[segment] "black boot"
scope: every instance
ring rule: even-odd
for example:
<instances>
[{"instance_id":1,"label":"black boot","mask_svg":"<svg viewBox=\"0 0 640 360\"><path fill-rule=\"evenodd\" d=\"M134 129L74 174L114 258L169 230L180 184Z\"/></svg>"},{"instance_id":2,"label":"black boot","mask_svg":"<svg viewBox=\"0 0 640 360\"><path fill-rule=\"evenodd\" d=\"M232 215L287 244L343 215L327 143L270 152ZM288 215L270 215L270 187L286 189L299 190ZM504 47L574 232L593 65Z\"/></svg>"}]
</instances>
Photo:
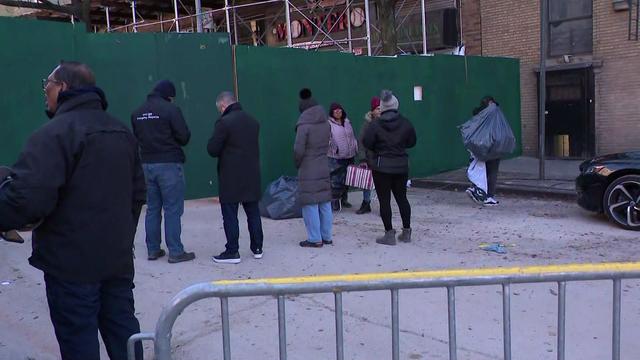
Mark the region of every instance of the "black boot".
<instances>
[{"instance_id":1,"label":"black boot","mask_svg":"<svg viewBox=\"0 0 640 360\"><path fill-rule=\"evenodd\" d=\"M340 200L332 200L331 203L332 209L334 212L338 212L341 211L341 204Z\"/></svg>"},{"instance_id":2,"label":"black boot","mask_svg":"<svg viewBox=\"0 0 640 360\"><path fill-rule=\"evenodd\" d=\"M341 198L341 207L344 208L351 208L352 206L348 201L348 196L345 192Z\"/></svg>"},{"instance_id":3,"label":"black boot","mask_svg":"<svg viewBox=\"0 0 640 360\"><path fill-rule=\"evenodd\" d=\"M359 210L356 211L356 214L363 214L372 212L370 202L367 202L363 201Z\"/></svg>"}]
</instances>

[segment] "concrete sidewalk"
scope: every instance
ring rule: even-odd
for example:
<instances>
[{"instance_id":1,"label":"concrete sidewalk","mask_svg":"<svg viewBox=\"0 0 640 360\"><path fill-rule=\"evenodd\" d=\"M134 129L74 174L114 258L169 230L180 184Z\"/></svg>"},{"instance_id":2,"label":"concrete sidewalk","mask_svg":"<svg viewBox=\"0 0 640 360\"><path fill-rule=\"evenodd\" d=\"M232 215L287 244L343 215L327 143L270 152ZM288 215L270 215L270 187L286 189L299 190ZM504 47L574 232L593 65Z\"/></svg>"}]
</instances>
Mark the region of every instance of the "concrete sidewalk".
<instances>
[{"instance_id":1,"label":"concrete sidewalk","mask_svg":"<svg viewBox=\"0 0 640 360\"><path fill-rule=\"evenodd\" d=\"M539 162L537 158L521 156L517 158L501 161L498 181L498 193L503 194L507 193L512 194L531 196L550 197L564 199L575 199L575 187L574 182L579 173L578 167L582 160L547 160L545 164L546 180L538 180ZM424 188L433 188L445 190L462 191L466 189L470 183L466 175L467 167L460 169L439 174L426 178L412 180L413 186Z\"/></svg>"},{"instance_id":2,"label":"concrete sidewalk","mask_svg":"<svg viewBox=\"0 0 640 360\"><path fill-rule=\"evenodd\" d=\"M640 243L635 232L622 230L612 225L602 216L586 212L571 202L503 196L497 207L477 206L463 193L411 188L409 192L412 214L413 242L392 247L375 244L375 238L384 232L375 200L373 214L355 215L356 209L344 210L334 216L334 245L319 249L301 248L297 243L305 238L303 219L277 220L262 219L265 236L265 258L258 260L251 257L245 214L239 211L241 264L229 265L212 263L211 257L224 249L225 239L219 204L208 199L186 202L182 234L186 249L198 255L194 262L169 264L165 258L147 262L143 216L135 241L135 306L143 331L153 331L162 310L180 290L197 283L226 279L249 279L272 277L497 267L637 260L640 256ZM42 272L30 266L26 260L31 252L30 235L25 232L26 244L0 243L0 360L60 360L59 353L48 311ZM611 281L570 283L567 287L567 359L596 360L611 358ZM428 360L448 359L447 296L445 288L402 290L400 294L400 359ZM520 360L547 360L556 358L557 283L513 285L512 328L513 358ZM499 285L482 287L461 287L456 290L458 360L502 360L502 298ZM391 358L391 312L389 291L344 293L345 360L375 360ZM288 359L323 360L336 358L334 298L332 294L286 296ZM278 359L277 300L271 297L230 298L231 350L233 359ZM183 311L172 333L173 360L208 360L222 356L222 332L219 300L206 298ZM623 284L622 359L637 359L640 349L637 339L640 320L640 281L625 280ZM479 247L483 242L499 242L507 245L507 254L484 251ZM146 360L154 357L151 343L145 342ZM349 194L353 204L361 202L361 192ZM399 216L394 205L394 223L399 227Z\"/></svg>"}]
</instances>

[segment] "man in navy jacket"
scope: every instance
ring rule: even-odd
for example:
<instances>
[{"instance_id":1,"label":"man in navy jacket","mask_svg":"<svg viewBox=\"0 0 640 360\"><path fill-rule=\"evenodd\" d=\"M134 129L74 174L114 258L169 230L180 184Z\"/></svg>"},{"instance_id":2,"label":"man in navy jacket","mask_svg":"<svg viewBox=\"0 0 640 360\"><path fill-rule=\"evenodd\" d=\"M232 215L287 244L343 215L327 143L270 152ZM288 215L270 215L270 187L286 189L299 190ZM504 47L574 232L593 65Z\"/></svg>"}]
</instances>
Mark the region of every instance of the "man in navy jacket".
<instances>
[{"instance_id":1,"label":"man in navy jacket","mask_svg":"<svg viewBox=\"0 0 640 360\"><path fill-rule=\"evenodd\" d=\"M173 104L176 93L174 84L168 80L162 80L157 83L145 102L131 115L131 122L133 131L140 144L140 153L147 185L147 209L145 223L148 260L155 260L165 255L165 251L161 247L161 231L162 213L164 209L165 227L165 240L169 253L169 263L175 263L193 260L196 254L190 252L185 252L181 239L181 217L184 211L184 204L185 182L183 165L185 157L182 147L188 144L191 134L179 107Z\"/></svg>"}]
</instances>

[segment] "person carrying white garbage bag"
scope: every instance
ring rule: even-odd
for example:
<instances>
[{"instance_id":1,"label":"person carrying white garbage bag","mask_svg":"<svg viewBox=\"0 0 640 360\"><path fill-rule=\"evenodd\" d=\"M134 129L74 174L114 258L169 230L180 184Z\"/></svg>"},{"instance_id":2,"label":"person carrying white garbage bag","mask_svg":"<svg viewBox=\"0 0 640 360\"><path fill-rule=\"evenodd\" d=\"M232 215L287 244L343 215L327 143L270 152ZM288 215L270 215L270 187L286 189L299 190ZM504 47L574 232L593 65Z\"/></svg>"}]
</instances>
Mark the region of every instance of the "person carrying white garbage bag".
<instances>
[{"instance_id":1,"label":"person carrying white garbage bag","mask_svg":"<svg viewBox=\"0 0 640 360\"><path fill-rule=\"evenodd\" d=\"M471 152L470 155L470 163L467 170L467 175L472 184L473 185L466 189L466 193L471 197L471 199L477 203L484 203L487 198L487 180L486 163L475 158Z\"/></svg>"},{"instance_id":2,"label":"person carrying white garbage bag","mask_svg":"<svg viewBox=\"0 0 640 360\"><path fill-rule=\"evenodd\" d=\"M473 185L466 191L475 202L490 206L500 203L495 199L495 193L500 159L510 155L515 149L516 142L513 132L499 106L493 97L487 96L482 99L479 107L474 109L472 118L460 126L461 133L465 147L471 154L471 161L467 174Z\"/></svg>"}]
</instances>

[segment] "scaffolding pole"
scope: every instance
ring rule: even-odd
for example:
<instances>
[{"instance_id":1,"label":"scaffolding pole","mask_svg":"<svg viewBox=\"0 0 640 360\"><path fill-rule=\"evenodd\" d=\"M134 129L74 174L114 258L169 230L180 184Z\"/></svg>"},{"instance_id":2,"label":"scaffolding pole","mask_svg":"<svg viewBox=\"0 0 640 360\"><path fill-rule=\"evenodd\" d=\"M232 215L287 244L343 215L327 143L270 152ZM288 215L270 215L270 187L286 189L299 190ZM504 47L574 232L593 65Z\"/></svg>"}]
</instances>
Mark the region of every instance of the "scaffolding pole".
<instances>
[{"instance_id":1,"label":"scaffolding pole","mask_svg":"<svg viewBox=\"0 0 640 360\"><path fill-rule=\"evenodd\" d=\"M369 0L365 0L365 15L367 26L366 24L367 40L367 46L368 56L372 56L371 43L371 38L370 21Z\"/></svg>"},{"instance_id":2,"label":"scaffolding pole","mask_svg":"<svg viewBox=\"0 0 640 360\"><path fill-rule=\"evenodd\" d=\"M287 40L287 46L290 47L292 46L291 25L290 24L290 5L289 0L284 0L285 2L285 14L286 20Z\"/></svg>"},{"instance_id":3,"label":"scaffolding pole","mask_svg":"<svg viewBox=\"0 0 640 360\"><path fill-rule=\"evenodd\" d=\"M111 32L110 15L109 11L109 7L105 7L105 13L107 25L107 32Z\"/></svg>"},{"instance_id":4,"label":"scaffolding pole","mask_svg":"<svg viewBox=\"0 0 640 360\"><path fill-rule=\"evenodd\" d=\"M422 41L423 49L423 55L427 55L428 50L427 49L427 37L428 35L427 30L426 15L426 11L425 0L421 0L422 12L421 16L422 20L422 33L423 37Z\"/></svg>"},{"instance_id":5,"label":"scaffolding pole","mask_svg":"<svg viewBox=\"0 0 640 360\"><path fill-rule=\"evenodd\" d=\"M136 23L136 9L135 0L133 0L131 1L132 19L132 26L133 32L137 32Z\"/></svg>"},{"instance_id":6,"label":"scaffolding pole","mask_svg":"<svg viewBox=\"0 0 640 360\"><path fill-rule=\"evenodd\" d=\"M174 0L174 12L175 18L174 18L176 30L176 32L180 32L179 22L178 17L179 19L179 11L178 4L177 0Z\"/></svg>"},{"instance_id":7,"label":"scaffolding pole","mask_svg":"<svg viewBox=\"0 0 640 360\"><path fill-rule=\"evenodd\" d=\"M352 3L351 2L347 2L347 14L346 12L347 20L347 26L348 44L348 48L350 53L353 53L352 39L351 24L351 15L350 8Z\"/></svg>"},{"instance_id":8,"label":"scaffolding pole","mask_svg":"<svg viewBox=\"0 0 640 360\"><path fill-rule=\"evenodd\" d=\"M235 0L234 0L233 17L233 22L234 40L234 44L236 45L238 44L238 40L237 21L237 16L235 6Z\"/></svg>"},{"instance_id":9,"label":"scaffolding pole","mask_svg":"<svg viewBox=\"0 0 640 360\"><path fill-rule=\"evenodd\" d=\"M225 14L227 33L229 34L230 40L231 42L231 28L229 10L229 4L228 0L225 0Z\"/></svg>"},{"instance_id":10,"label":"scaffolding pole","mask_svg":"<svg viewBox=\"0 0 640 360\"><path fill-rule=\"evenodd\" d=\"M203 30L203 21L201 4L201 0L195 0L195 7L197 19L196 20L197 32L202 34Z\"/></svg>"}]
</instances>

